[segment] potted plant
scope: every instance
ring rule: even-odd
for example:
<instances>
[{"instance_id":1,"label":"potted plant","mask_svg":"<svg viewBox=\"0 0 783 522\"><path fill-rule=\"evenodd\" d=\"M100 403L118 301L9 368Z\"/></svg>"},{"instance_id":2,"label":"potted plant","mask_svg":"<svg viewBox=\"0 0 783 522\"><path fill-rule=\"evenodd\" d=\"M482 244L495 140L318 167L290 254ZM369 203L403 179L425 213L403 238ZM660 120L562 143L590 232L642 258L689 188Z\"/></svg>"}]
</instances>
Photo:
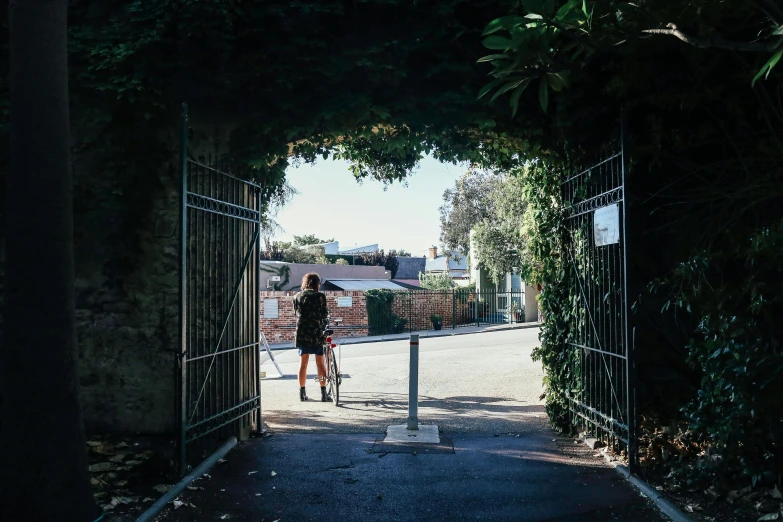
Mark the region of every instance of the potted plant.
<instances>
[{"instance_id":1,"label":"potted plant","mask_svg":"<svg viewBox=\"0 0 783 522\"><path fill-rule=\"evenodd\" d=\"M520 310L519 303L515 300L513 300L511 305L511 309L514 322L520 323L523 322L522 319L522 311Z\"/></svg>"},{"instance_id":2,"label":"potted plant","mask_svg":"<svg viewBox=\"0 0 783 522\"><path fill-rule=\"evenodd\" d=\"M407 319L400 317L396 314L392 314L392 333L403 333L405 326L408 323Z\"/></svg>"},{"instance_id":3,"label":"potted plant","mask_svg":"<svg viewBox=\"0 0 783 522\"><path fill-rule=\"evenodd\" d=\"M431 319L434 331L435 330L441 330L442 328L442 316L434 314L431 314Z\"/></svg>"}]
</instances>

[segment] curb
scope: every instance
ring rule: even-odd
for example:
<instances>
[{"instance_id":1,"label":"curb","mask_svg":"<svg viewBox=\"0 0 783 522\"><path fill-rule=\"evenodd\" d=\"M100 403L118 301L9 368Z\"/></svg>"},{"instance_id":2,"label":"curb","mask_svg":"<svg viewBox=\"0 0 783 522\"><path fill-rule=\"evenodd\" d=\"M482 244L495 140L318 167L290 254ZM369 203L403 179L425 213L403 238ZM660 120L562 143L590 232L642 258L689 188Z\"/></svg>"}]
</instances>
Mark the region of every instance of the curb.
<instances>
[{"instance_id":1,"label":"curb","mask_svg":"<svg viewBox=\"0 0 783 522\"><path fill-rule=\"evenodd\" d=\"M694 520L670 501L660 492L641 479L631 474L628 467L616 461L609 460L608 456L602 453L605 460L622 476L635 487L645 496L652 501L659 510L675 522L694 522Z\"/></svg>"},{"instance_id":2,"label":"curb","mask_svg":"<svg viewBox=\"0 0 783 522\"><path fill-rule=\"evenodd\" d=\"M237 438L232 436L226 442L179 482L175 485L136 519L136 522L150 522L157 516L168 503L173 501L185 488L195 480L201 477L237 444Z\"/></svg>"},{"instance_id":3,"label":"curb","mask_svg":"<svg viewBox=\"0 0 783 522\"><path fill-rule=\"evenodd\" d=\"M476 331L460 331L456 329L447 333L431 334L424 335L420 334L420 339L466 335L513 330L520 330L541 327L541 322L526 323L521 326L511 326L488 329ZM338 343L341 345L365 344L383 342L408 340L408 336L400 337L373 339L364 339L353 341L349 338L344 342ZM273 351L289 350L295 348L292 342L292 346L285 346L269 347Z\"/></svg>"}]
</instances>

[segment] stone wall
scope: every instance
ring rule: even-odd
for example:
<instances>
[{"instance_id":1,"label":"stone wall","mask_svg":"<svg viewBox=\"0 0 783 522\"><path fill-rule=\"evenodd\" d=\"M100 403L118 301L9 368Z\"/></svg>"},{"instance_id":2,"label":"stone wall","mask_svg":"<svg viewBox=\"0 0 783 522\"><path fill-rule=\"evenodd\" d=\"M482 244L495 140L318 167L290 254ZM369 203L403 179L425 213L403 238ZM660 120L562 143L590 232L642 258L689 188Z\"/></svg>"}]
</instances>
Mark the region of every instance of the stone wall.
<instances>
[{"instance_id":1,"label":"stone wall","mask_svg":"<svg viewBox=\"0 0 783 522\"><path fill-rule=\"evenodd\" d=\"M177 355L179 351L179 244L180 240L179 197L181 178L179 159L180 136L174 111L170 128L154 130L139 128L129 134L101 136L100 147L91 147L73 157L74 185L74 218L76 314L82 403L86 429L90 432L137 433L148 434L174 433L176 429ZM193 158L208 152L216 157L227 150L227 128L193 124L200 119L191 117L194 130L189 149Z\"/></svg>"},{"instance_id":2,"label":"stone wall","mask_svg":"<svg viewBox=\"0 0 783 522\"><path fill-rule=\"evenodd\" d=\"M167 161L149 163L143 169L133 163L99 170L91 158L74 157L75 198L74 215L76 270L76 314L82 403L86 428L89 432L146 433L173 433L175 429L175 405L176 395L175 352L178 348L179 222L179 172L176 162L176 150L172 148Z\"/></svg>"},{"instance_id":3,"label":"stone wall","mask_svg":"<svg viewBox=\"0 0 783 522\"><path fill-rule=\"evenodd\" d=\"M296 292L274 291L261 291L261 309L260 328L270 343L290 342L294 340L296 323L296 318L293 308L293 298ZM339 327L333 327L335 331L334 337L339 341L339 337L362 337L368 335L368 323L366 299L363 291L326 291L327 305L329 309L331 320L342 319L343 321ZM265 317L264 300L277 300L277 318ZM338 298L351 298L351 307L338 306ZM343 305L346 299L342 299Z\"/></svg>"}]
</instances>

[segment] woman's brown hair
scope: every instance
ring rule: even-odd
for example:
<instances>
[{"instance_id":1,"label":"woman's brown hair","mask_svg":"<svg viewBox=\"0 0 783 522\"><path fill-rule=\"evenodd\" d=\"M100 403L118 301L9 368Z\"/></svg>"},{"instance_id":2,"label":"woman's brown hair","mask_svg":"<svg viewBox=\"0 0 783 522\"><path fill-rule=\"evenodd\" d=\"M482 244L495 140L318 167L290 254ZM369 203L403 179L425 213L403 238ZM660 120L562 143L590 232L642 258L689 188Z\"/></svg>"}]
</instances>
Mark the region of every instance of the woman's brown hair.
<instances>
[{"instance_id":1,"label":"woman's brown hair","mask_svg":"<svg viewBox=\"0 0 783 522\"><path fill-rule=\"evenodd\" d=\"M301 285L301 289L304 290L310 289L316 291L319 289L320 283L320 276L316 273L308 273L303 276Z\"/></svg>"}]
</instances>

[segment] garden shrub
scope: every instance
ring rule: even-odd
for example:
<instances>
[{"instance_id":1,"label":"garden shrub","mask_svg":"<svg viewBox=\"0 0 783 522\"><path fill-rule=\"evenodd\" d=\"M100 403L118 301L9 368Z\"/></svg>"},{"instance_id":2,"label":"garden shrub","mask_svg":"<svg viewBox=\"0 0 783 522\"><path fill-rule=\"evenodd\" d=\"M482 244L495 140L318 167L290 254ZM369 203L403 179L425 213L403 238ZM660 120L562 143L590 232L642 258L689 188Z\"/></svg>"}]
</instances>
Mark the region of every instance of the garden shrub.
<instances>
[{"instance_id":1,"label":"garden shrub","mask_svg":"<svg viewBox=\"0 0 783 522\"><path fill-rule=\"evenodd\" d=\"M697 325L688 345L687 362L702 373L697 395L682 410L690 432L688 437L704 449L695 463L685 463L696 477L749 480L754 485L761 481L768 484L777 481L783 458L780 445L783 440L783 358L781 343L783 335L783 221L747 237L726 236L722 249L695 256L680 265L671 277L653 282L650 291L671 290L661 312L674 311L689 313Z\"/></svg>"},{"instance_id":2,"label":"garden shrub","mask_svg":"<svg viewBox=\"0 0 783 522\"><path fill-rule=\"evenodd\" d=\"M388 289L372 289L365 291L368 319L368 332L370 336L387 334L392 331L393 323L392 305L395 295L393 291Z\"/></svg>"}]
</instances>

